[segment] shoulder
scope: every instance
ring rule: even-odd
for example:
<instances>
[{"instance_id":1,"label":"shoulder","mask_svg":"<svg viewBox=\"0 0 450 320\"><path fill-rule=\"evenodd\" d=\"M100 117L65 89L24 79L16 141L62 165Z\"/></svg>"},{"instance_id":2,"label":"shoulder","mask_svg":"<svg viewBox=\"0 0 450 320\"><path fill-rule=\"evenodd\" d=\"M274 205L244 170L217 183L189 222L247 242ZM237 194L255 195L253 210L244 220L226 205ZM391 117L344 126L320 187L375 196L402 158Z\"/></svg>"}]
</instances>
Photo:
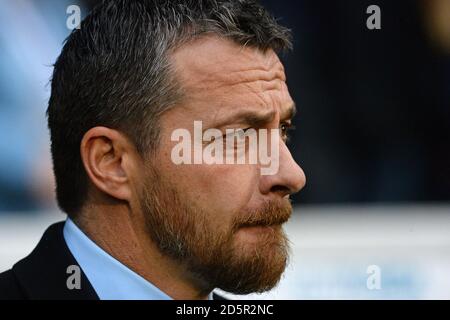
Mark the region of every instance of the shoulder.
<instances>
[{"instance_id":1,"label":"shoulder","mask_svg":"<svg viewBox=\"0 0 450 320\"><path fill-rule=\"evenodd\" d=\"M23 292L12 270L8 270L0 274L0 300L10 300L27 299Z\"/></svg>"},{"instance_id":2,"label":"shoulder","mask_svg":"<svg viewBox=\"0 0 450 320\"><path fill-rule=\"evenodd\" d=\"M60 222L52 225L46 230L38 244L30 254L15 264L12 269L0 274L0 299L63 300L84 300L99 299L82 270L80 275L81 289L72 289L67 286L68 272L68 267L78 264L65 243L63 232L64 222Z\"/></svg>"}]
</instances>

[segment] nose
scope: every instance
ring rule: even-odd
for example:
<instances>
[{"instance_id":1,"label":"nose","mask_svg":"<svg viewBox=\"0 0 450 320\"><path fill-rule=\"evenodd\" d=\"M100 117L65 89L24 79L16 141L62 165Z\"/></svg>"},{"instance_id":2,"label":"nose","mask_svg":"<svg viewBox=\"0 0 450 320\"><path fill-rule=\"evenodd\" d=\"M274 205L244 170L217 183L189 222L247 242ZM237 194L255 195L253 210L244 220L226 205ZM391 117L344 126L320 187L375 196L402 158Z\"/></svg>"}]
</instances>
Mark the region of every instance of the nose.
<instances>
[{"instance_id":1,"label":"nose","mask_svg":"<svg viewBox=\"0 0 450 320\"><path fill-rule=\"evenodd\" d=\"M306 184L306 177L302 169L295 161L285 143L280 140L279 157L279 167L277 173L270 175L261 175L260 178L260 186L259 184L260 192L264 195L274 193L282 197L299 192Z\"/></svg>"}]
</instances>

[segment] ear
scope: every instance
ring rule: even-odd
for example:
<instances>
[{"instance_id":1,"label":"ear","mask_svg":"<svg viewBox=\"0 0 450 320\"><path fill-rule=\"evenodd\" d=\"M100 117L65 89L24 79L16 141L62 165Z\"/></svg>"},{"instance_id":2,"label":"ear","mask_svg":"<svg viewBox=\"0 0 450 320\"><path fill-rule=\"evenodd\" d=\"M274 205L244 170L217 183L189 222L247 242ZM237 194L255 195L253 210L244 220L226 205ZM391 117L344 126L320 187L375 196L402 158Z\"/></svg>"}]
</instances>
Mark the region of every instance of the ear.
<instances>
[{"instance_id":1,"label":"ear","mask_svg":"<svg viewBox=\"0 0 450 320\"><path fill-rule=\"evenodd\" d=\"M117 199L130 201L132 193L130 179L134 165L135 155L133 144L120 132L106 127L94 127L85 133L81 141L80 150L82 160L86 171L92 183L99 189L105 193Z\"/></svg>"}]
</instances>

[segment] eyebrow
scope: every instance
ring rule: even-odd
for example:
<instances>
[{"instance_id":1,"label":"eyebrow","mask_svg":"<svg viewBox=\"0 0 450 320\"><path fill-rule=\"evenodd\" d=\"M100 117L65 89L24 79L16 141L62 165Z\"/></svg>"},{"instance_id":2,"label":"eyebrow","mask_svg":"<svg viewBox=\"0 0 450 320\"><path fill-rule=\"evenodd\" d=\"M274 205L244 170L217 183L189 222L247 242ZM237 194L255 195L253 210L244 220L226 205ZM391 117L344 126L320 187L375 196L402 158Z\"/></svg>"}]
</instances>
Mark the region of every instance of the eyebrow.
<instances>
[{"instance_id":1,"label":"eyebrow","mask_svg":"<svg viewBox=\"0 0 450 320\"><path fill-rule=\"evenodd\" d=\"M247 125L254 127L260 127L272 121L276 114L276 111L271 111L264 114L260 114L254 111L246 110L245 111L239 112L232 116L220 122L217 127L221 127L227 124L236 123L244 123ZM280 121L286 120L290 119L294 117L297 111L295 103L292 103L289 107L282 111L280 117Z\"/></svg>"},{"instance_id":2,"label":"eyebrow","mask_svg":"<svg viewBox=\"0 0 450 320\"><path fill-rule=\"evenodd\" d=\"M297 111L296 103L294 102L286 109L288 110L283 110L280 116L280 120L286 120L291 119L296 115Z\"/></svg>"}]
</instances>

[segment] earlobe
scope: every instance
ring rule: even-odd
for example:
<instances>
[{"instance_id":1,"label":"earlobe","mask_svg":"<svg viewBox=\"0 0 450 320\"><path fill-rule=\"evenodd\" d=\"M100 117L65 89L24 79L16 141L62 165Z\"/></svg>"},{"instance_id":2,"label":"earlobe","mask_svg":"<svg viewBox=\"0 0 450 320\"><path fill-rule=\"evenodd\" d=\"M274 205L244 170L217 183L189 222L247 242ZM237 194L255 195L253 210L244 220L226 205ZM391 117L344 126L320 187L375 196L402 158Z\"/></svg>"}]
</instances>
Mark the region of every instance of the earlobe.
<instances>
[{"instance_id":1,"label":"earlobe","mask_svg":"<svg viewBox=\"0 0 450 320\"><path fill-rule=\"evenodd\" d=\"M119 131L104 127L94 127L85 133L80 146L80 151L83 163L88 176L94 186L103 192L114 198L121 200L130 200L130 190L129 175L124 160L127 156L128 148L128 141Z\"/></svg>"}]
</instances>

